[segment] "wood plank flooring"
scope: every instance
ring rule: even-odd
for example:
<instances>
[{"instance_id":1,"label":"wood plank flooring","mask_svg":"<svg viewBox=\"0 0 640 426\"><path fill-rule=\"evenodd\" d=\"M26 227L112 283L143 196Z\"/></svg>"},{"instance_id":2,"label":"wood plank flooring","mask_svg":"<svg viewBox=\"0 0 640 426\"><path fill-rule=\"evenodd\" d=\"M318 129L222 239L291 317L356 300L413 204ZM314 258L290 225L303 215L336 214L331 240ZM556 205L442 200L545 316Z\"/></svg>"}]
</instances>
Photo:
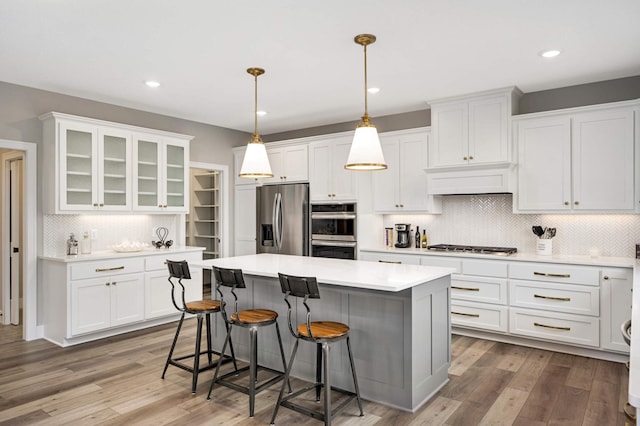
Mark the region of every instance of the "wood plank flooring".
<instances>
[{"instance_id":1,"label":"wood plank flooring","mask_svg":"<svg viewBox=\"0 0 640 426\"><path fill-rule=\"evenodd\" d=\"M23 425L261 425L269 424L279 385L258 394L256 405L256 418L248 419L248 396L221 386L216 388L212 401L205 400L213 372L201 373L196 396L190 393L190 373L170 366L165 379L160 378L176 324L166 325L68 348L61 348L43 340L25 342L21 340L20 327L0 326L0 424ZM365 417L360 417L354 402L333 422L337 425L595 425L626 425L623 408L627 398L628 376L625 365L571 355L453 335L450 382L416 413L411 414L364 400ZM322 423L281 407L277 420L278 425L316 425ZM194 347L195 319L186 321L176 353L187 353ZM303 382L293 380L294 388Z\"/></svg>"}]
</instances>

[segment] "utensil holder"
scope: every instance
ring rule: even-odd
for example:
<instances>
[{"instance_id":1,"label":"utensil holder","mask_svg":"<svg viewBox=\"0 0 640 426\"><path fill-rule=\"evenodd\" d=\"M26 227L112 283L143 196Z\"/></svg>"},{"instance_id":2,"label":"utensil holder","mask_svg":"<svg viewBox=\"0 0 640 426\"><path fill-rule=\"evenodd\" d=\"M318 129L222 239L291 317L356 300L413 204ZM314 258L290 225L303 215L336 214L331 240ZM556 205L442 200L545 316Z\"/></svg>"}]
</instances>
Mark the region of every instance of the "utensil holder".
<instances>
[{"instance_id":1,"label":"utensil holder","mask_svg":"<svg viewBox=\"0 0 640 426\"><path fill-rule=\"evenodd\" d=\"M539 239L537 240L536 249L536 253L539 255L552 255L552 239Z\"/></svg>"}]
</instances>

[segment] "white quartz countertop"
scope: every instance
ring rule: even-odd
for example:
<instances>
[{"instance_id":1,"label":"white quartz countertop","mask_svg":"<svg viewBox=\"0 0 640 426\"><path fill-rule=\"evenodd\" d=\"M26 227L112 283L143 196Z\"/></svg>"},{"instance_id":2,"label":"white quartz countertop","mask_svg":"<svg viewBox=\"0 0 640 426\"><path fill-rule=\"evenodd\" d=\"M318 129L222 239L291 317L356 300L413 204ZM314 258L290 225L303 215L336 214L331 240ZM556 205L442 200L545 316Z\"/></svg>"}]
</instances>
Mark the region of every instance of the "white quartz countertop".
<instances>
[{"instance_id":1,"label":"white quartz countertop","mask_svg":"<svg viewBox=\"0 0 640 426\"><path fill-rule=\"evenodd\" d=\"M640 331L634 332L634 328L639 331L640 317L640 261L637 261L634 269L633 280L632 313L632 322L631 339L630 356L629 367L630 365L629 380L629 386L628 395L629 403L636 407L640 408Z\"/></svg>"},{"instance_id":2,"label":"white quartz countertop","mask_svg":"<svg viewBox=\"0 0 640 426\"><path fill-rule=\"evenodd\" d=\"M277 278L279 273L300 276L315 276L319 283L366 289L398 292L451 274L455 270L448 268L399 264L388 264L371 262L337 259L271 254L258 254L243 256L204 260L200 262L190 262L190 267L202 267L210 270L213 266L234 269L242 269L244 274L249 275Z\"/></svg>"},{"instance_id":3,"label":"white quartz countertop","mask_svg":"<svg viewBox=\"0 0 640 426\"><path fill-rule=\"evenodd\" d=\"M89 254L69 255L40 256L39 258L45 260L63 262L77 262L98 260L128 258L132 257L158 255L168 255L168 256L179 253L203 251L205 247L181 246L173 246L168 249L164 248L160 249L152 248L146 248L143 250L135 252L117 252L113 250L97 251Z\"/></svg>"},{"instance_id":4,"label":"white quartz countertop","mask_svg":"<svg viewBox=\"0 0 640 426\"><path fill-rule=\"evenodd\" d=\"M406 248L384 247L366 247L360 248L361 251L385 253L391 253L401 255L420 255L439 256L469 258L478 258L511 261L517 261L540 262L571 264L594 266L617 267L624 267L631 268L636 266L636 259L631 257L613 257L601 256L593 257L586 255L537 255L536 253L520 252L509 255L487 254L456 252L449 252L439 251L417 248Z\"/></svg>"}]
</instances>

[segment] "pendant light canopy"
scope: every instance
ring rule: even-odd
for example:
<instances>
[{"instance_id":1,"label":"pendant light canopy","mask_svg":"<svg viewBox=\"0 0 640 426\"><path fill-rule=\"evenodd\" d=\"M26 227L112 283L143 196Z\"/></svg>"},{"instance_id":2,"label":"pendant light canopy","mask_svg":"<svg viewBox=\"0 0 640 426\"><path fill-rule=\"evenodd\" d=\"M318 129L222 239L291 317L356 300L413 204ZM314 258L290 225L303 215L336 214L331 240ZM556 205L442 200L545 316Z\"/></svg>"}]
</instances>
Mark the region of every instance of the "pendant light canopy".
<instances>
[{"instance_id":1,"label":"pendant light canopy","mask_svg":"<svg viewBox=\"0 0 640 426\"><path fill-rule=\"evenodd\" d=\"M374 43L376 40L376 36L369 34L359 34L354 39L355 43L363 46L364 50L364 86L365 108L361 123L357 126L347 162L344 167L346 170L370 171L381 170L387 169L380 143L376 127L370 121L368 113L367 61L367 45Z\"/></svg>"},{"instance_id":2,"label":"pendant light canopy","mask_svg":"<svg viewBox=\"0 0 640 426\"><path fill-rule=\"evenodd\" d=\"M273 175L264 143L259 135L257 123L258 119L257 110L257 80L258 76L263 74L265 70L261 68L249 68L247 72L254 76L255 88L255 94L254 98L255 102L254 117L255 122L254 132L250 141L248 142L240 172L239 177L256 179L261 178L273 177Z\"/></svg>"}]
</instances>

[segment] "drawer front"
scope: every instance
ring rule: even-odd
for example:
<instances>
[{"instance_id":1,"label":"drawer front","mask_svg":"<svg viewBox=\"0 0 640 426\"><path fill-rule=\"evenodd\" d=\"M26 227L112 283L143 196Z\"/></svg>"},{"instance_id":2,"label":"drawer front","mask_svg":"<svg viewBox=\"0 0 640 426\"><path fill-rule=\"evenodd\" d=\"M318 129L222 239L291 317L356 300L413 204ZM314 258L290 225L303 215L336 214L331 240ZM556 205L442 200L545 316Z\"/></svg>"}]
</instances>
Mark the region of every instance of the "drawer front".
<instances>
[{"instance_id":1,"label":"drawer front","mask_svg":"<svg viewBox=\"0 0 640 426\"><path fill-rule=\"evenodd\" d=\"M451 298L457 300L464 300L487 303L506 305L507 301L507 279L474 277L453 274L451 281Z\"/></svg>"},{"instance_id":2,"label":"drawer front","mask_svg":"<svg viewBox=\"0 0 640 426\"><path fill-rule=\"evenodd\" d=\"M501 261L494 261L470 259L464 259L462 263L462 273L466 275L470 275L487 276L505 278L509 275L507 273L508 269L508 263Z\"/></svg>"},{"instance_id":3,"label":"drawer front","mask_svg":"<svg viewBox=\"0 0 640 426\"><path fill-rule=\"evenodd\" d=\"M513 334L566 343L597 347L599 346L599 319L591 317L540 311L534 311L517 308L511 308L509 314L509 331Z\"/></svg>"},{"instance_id":4,"label":"drawer front","mask_svg":"<svg viewBox=\"0 0 640 426\"><path fill-rule=\"evenodd\" d=\"M479 304L471 302L461 301L455 301L451 302L451 322L453 326L467 327L492 331L507 332L508 326L508 308L504 306Z\"/></svg>"},{"instance_id":5,"label":"drawer front","mask_svg":"<svg viewBox=\"0 0 640 426\"><path fill-rule=\"evenodd\" d=\"M509 277L518 279L551 282L569 283L595 286L599 286L599 269L594 267L559 264L540 263L518 262L511 262L509 269Z\"/></svg>"},{"instance_id":6,"label":"drawer front","mask_svg":"<svg viewBox=\"0 0 640 426\"><path fill-rule=\"evenodd\" d=\"M459 259L442 257L438 256L421 256L420 263L421 265L428 266L441 267L454 268L456 273L462 273L462 261Z\"/></svg>"},{"instance_id":7,"label":"drawer front","mask_svg":"<svg viewBox=\"0 0 640 426\"><path fill-rule=\"evenodd\" d=\"M599 288L597 287L568 284L548 283L528 281L510 280L509 287L509 300L511 306L539 309L584 315L599 316Z\"/></svg>"},{"instance_id":8,"label":"drawer front","mask_svg":"<svg viewBox=\"0 0 640 426\"><path fill-rule=\"evenodd\" d=\"M166 261L167 259L176 261L180 261L185 260L189 262L200 260L202 259L202 252L168 252L161 255L156 255L150 256L145 258L145 270L148 271L163 270L167 270Z\"/></svg>"},{"instance_id":9,"label":"drawer front","mask_svg":"<svg viewBox=\"0 0 640 426\"><path fill-rule=\"evenodd\" d=\"M382 263L409 264L420 265L420 256L415 255L406 255L389 253L367 252L361 252L359 260L370 261L374 261Z\"/></svg>"},{"instance_id":10,"label":"drawer front","mask_svg":"<svg viewBox=\"0 0 640 426\"><path fill-rule=\"evenodd\" d=\"M144 257L136 257L134 258L127 258L75 263L70 266L70 272L71 280L94 278L124 274L142 272L144 271Z\"/></svg>"}]
</instances>

